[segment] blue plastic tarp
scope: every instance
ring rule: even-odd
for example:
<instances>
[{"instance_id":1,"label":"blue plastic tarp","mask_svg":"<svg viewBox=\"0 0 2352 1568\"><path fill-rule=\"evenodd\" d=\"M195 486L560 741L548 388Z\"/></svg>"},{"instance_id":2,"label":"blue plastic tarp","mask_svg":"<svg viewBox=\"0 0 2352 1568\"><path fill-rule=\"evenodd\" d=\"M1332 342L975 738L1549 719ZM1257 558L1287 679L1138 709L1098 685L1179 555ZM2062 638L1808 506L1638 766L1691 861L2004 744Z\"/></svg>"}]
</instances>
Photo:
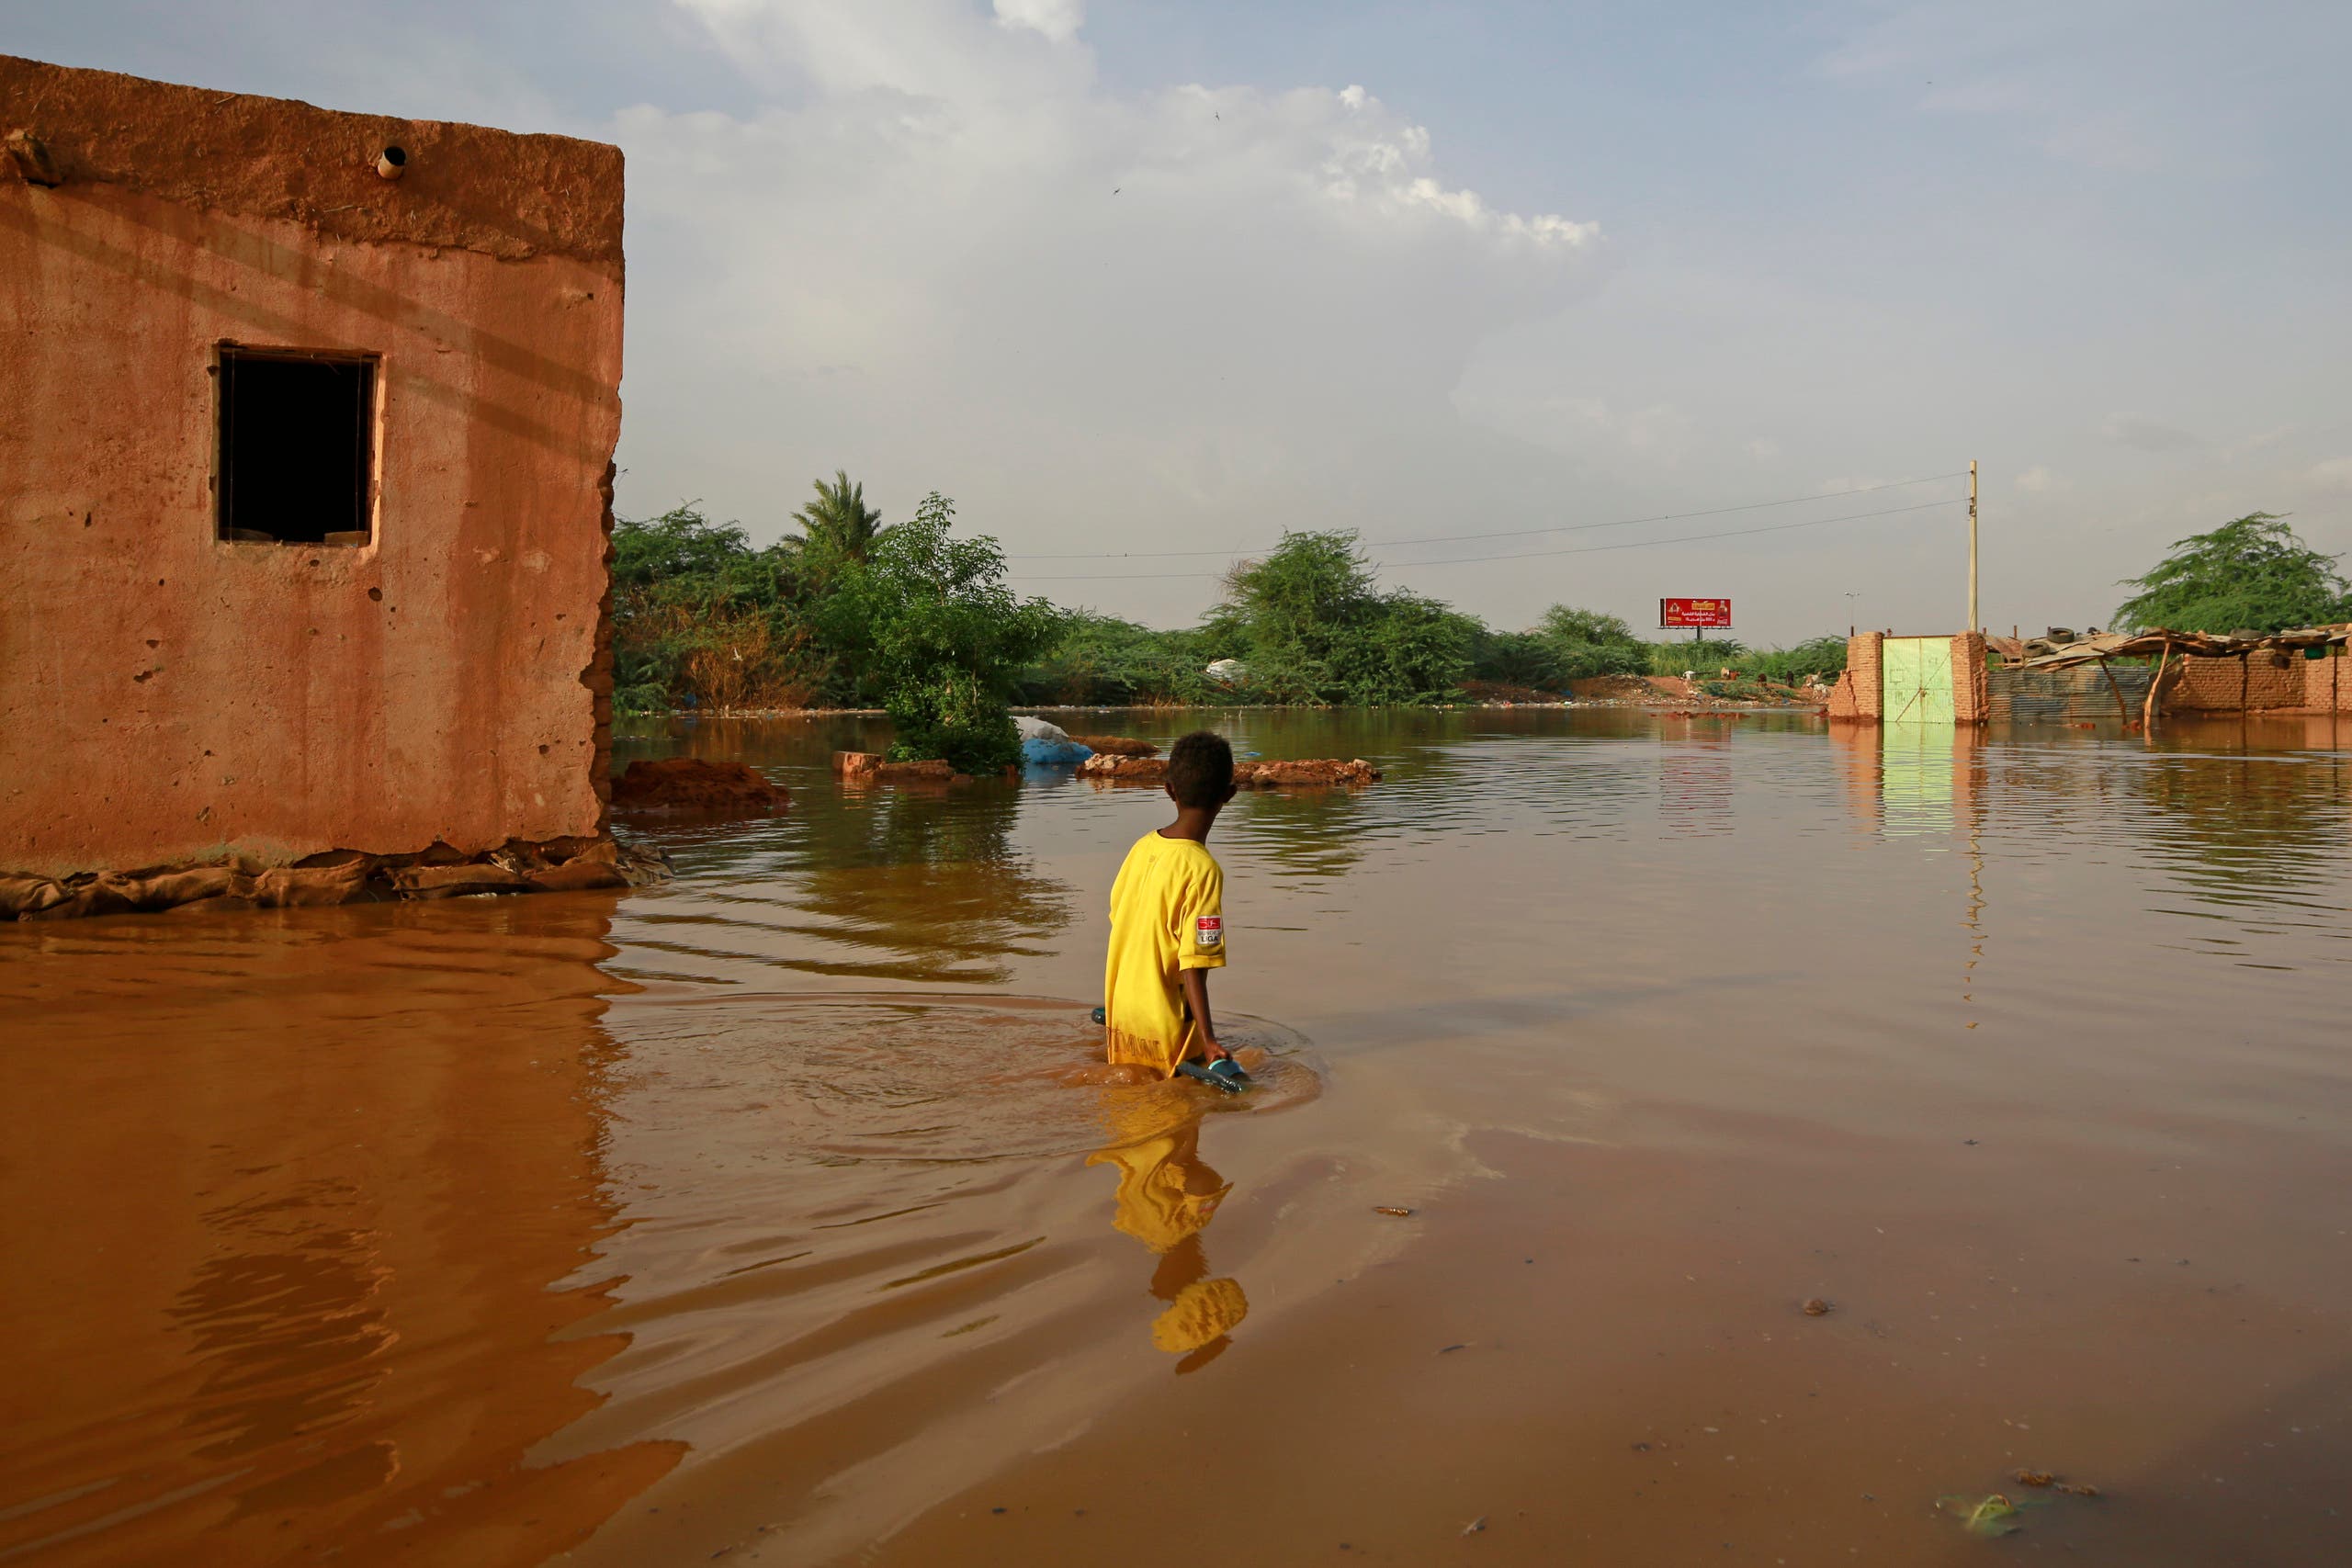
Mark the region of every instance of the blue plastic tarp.
<instances>
[{"instance_id":1,"label":"blue plastic tarp","mask_svg":"<svg viewBox=\"0 0 2352 1568\"><path fill-rule=\"evenodd\" d=\"M1093 754L1091 749L1075 741L1033 738L1023 740L1022 750L1023 764L1041 766L1075 766Z\"/></svg>"}]
</instances>

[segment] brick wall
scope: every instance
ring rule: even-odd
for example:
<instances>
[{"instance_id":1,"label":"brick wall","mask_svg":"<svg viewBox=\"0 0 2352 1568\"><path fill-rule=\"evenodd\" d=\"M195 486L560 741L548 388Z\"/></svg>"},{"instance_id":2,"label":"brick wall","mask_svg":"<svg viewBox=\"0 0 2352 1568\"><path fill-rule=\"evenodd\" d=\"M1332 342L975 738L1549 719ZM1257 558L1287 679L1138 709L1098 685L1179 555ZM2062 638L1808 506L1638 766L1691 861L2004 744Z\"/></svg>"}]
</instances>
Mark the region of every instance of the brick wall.
<instances>
[{"instance_id":1,"label":"brick wall","mask_svg":"<svg viewBox=\"0 0 2352 1568\"><path fill-rule=\"evenodd\" d=\"M1848 668L1833 690L1828 716L1877 722L1883 716L1882 646L1884 634L1875 632L1852 636L1848 642Z\"/></svg>"},{"instance_id":2,"label":"brick wall","mask_svg":"<svg viewBox=\"0 0 2352 1568\"><path fill-rule=\"evenodd\" d=\"M1984 723L1988 716L1986 647L1984 636L1977 631L1957 635L1951 639L1952 696L1955 722L1962 724Z\"/></svg>"},{"instance_id":3,"label":"brick wall","mask_svg":"<svg viewBox=\"0 0 2352 1568\"><path fill-rule=\"evenodd\" d=\"M2260 710L2303 705L2307 682L2299 656L2259 651L2242 658L2176 658L2167 671L2160 701L2165 711L2178 712Z\"/></svg>"},{"instance_id":4,"label":"brick wall","mask_svg":"<svg viewBox=\"0 0 2352 1568\"><path fill-rule=\"evenodd\" d=\"M2317 660L2301 660L2304 684L2303 705L2324 710L2352 711L2352 658L2346 657L2346 649L2330 649L2331 657Z\"/></svg>"}]
</instances>

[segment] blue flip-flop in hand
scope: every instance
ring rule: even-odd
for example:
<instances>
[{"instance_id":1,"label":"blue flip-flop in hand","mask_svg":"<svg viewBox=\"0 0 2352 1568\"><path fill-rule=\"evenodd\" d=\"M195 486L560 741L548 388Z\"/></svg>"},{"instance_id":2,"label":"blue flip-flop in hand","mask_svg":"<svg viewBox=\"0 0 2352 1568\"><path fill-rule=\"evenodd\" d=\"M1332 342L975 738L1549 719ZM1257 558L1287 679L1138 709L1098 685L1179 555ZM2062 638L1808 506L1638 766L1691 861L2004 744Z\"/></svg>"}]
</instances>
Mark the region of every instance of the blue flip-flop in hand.
<instances>
[{"instance_id":1,"label":"blue flip-flop in hand","mask_svg":"<svg viewBox=\"0 0 2352 1568\"><path fill-rule=\"evenodd\" d=\"M1229 1056L1205 1065L1189 1060L1180 1064L1177 1070L1182 1075L1210 1085L1228 1093L1238 1093L1253 1086L1254 1080Z\"/></svg>"},{"instance_id":2,"label":"blue flip-flop in hand","mask_svg":"<svg viewBox=\"0 0 2352 1568\"><path fill-rule=\"evenodd\" d=\"M1231 1057L1206 1064L1188 1060L1180 1064L1176 1069L1179 1074L1216 1088L1225 1092L1238 1094L1256 1083ZM1106 1023L1106 1012L1104 1007L1097 1006L1091 1010L1091 1021L1097 1024Z\"/></svg>"}]
</instances>

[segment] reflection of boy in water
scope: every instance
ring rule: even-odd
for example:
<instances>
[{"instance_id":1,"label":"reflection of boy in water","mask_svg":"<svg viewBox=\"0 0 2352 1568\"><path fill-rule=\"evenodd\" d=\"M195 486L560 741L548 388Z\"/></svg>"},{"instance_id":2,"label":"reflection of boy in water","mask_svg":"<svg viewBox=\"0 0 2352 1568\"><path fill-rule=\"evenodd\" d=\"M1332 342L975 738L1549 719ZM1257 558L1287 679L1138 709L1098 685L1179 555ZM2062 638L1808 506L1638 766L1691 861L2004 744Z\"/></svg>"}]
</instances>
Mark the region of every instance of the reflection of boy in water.
<instances>
[{"instance_id":1,"label":"reflection of boy in water","mask_svg":"<svg viewBox=\"0 0 2352 1568\"><path fill-rule=\"evenodd\" d=\"M1230 1055L1216 1037L1207 993L1206 972L1226 964L1221 869L1204 843L1220 809L1234 795L1232 749L1221 736L1199 730L1180 739L1170 750L1165 787L1177 807L1176 821L1142 838L1129 851L1112 890L1110 939L1104 985L1108 1062L1141 1070L1136 1076L1166 1078L1187 1058L1221 1059Z\"/></svg>"},{"instance_id":2,"label":"reflection of boy in water","mask_svg":"<svg viewBox=\"0 0 2352 1568\"><path fill-rule=\"evenodd\" d=\"M1188 1355L1216 1345L1247 1314L1248 1304L1238 1280L1210 1277L1200 1236L1231 1187L1198 1157L1198 1120L1188 1120L1175 1129L1096 1152L1087 1163L1116 1165L1119 1174L1114 1225L1137 1239L1161 1258L1150 1283L1151 1295L1169 1303L1152 1326L1154 1344L1170 1354ZM1209 1359L1203 1355L1178 1367L1181 1372Z\"/></svg>"}]
</instances>

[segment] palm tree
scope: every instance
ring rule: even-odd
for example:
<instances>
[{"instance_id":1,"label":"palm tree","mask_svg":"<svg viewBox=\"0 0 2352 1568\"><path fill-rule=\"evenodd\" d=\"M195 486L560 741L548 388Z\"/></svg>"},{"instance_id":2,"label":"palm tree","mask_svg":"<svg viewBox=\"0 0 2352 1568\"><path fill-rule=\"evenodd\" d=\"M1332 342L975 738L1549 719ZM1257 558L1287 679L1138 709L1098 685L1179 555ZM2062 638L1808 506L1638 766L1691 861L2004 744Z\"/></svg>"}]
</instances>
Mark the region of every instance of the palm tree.
<instances>
[{"instance_id":1,"label":"palm tree","mask_svg":"<svg viewBox=\"0 0 2352 1568\"><path fill-rule=\"evenodd\" d=\"M837 470L834 481L816 480L813 485L818 500L793 514L792 520L801 525L805 537L794 543L820 558L865 561L873 545L888 530L880 526L880 513L865 505L862 484L854 484L844 470Z\"/></svg>"}]
</instances>

